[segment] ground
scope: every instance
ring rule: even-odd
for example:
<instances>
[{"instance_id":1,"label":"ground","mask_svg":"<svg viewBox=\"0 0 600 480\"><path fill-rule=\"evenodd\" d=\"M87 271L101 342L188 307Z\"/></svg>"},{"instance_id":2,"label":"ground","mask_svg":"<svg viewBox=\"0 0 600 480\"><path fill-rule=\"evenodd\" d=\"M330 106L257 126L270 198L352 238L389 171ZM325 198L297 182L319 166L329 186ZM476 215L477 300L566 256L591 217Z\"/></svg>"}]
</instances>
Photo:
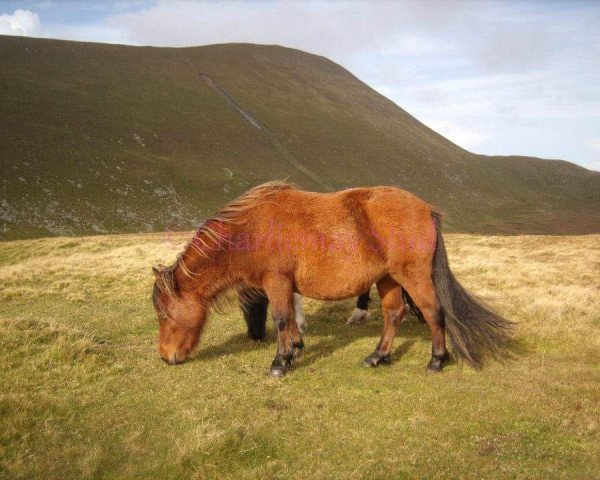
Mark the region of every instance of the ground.
<instances>
[{"instance_id":1,"label":"ground","mask_svg":"<svg viewBox=\"0 0 600 480\"><path fill-rule=\"evenodd\" d=\"M43 239L0 243L0 478L218 478L222 479L423 478L499 479L504 478L596 478L600 467L600 291L600 235L563 237L446 235L451 264L460 281L518 323L518 330L505 361L489 360L480 372L453 362L439 375L424 371L431 351L428 328L409 316L396 340L392 366L364 369L360 360L373 350L382 328L381 310L375 301L370 322L357 328L344 325L354 302L329 303L306 301L308 327L305 356L284 380L274 380L266 375L275 349L272 329L267 342L255 343L246 338L241 314L233 305L212 316L195 360L174 368L164 364L155 351L157 324L150 301L151 264L171 262L186 236L155 234Z\"/></svg>"}]
</instances>

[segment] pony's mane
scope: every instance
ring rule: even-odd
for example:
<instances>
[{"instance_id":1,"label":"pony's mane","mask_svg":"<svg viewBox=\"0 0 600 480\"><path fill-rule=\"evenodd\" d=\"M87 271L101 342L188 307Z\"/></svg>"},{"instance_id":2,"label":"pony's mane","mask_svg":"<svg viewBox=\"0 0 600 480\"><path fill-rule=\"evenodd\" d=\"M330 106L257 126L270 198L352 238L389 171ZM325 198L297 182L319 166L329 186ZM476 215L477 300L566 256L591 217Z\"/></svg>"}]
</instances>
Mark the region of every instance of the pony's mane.
<instances>
[{"instance_id":1,"label":"pony's mane","mask_svg":"<svg viewBox=\"0 0 600 480\"><path fill-rule=\"evenodd\" d=\"M214 215L206 220L196 231L192 239L178 256L174 264L162 270L163 277L166 277L166 285L176 287L174 275L175 270L178 266L185 275L192 279L194 275L185 264L184 259L193 250L203 257L207 257L207 250L214 248L205 241L210 240L216 245L229 241L213 226L221 224L240 224L245 222L239 217L266 200L272 195L285 190L296 189L295 185L281 181L272 181L254 187L227 204ZM170 294L175 293L170 290Z\"/></svg>"},{"instance_id":2,"label":"pony's mane","mask_svg":"<svg viewBox=\"0 0 600 480\"><path fill-rule=\"evenodd\" d=\"M176 264L182 265L181 259L191 247L203 256L206 256L206 252L201 246L209 249L211 248L202 237L204 236L217 244L226 240L219 231L216 231L211 225L222 223L237 224L244 223L238 217L256 206L270 196L281 191L291 189L297 188L290 183L278 181L272 181L257 186L247 191L243 194L226 205L213 216L205 221L197 230L193 238L184 249L182 253L178 258Z\"/></svg>"}]
</instances>

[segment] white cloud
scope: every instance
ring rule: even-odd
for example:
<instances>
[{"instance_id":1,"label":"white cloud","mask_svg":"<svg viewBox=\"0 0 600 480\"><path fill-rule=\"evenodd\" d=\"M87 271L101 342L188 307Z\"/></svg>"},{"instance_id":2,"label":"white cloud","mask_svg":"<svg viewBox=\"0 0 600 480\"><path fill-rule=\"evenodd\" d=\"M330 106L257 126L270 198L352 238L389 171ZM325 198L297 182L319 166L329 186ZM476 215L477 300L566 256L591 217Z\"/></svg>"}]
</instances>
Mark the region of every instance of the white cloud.
<instances>
[{"instance_id":1,"label":"white cloud","mask_svg":"<svg viewBox=\"0 0 600 480\"><path fill-rule=\"evenodd\" d=\"M12 15L6 14L0 15L0 34L6 35L27 36L34 36L41 32L41 23L38 14L27 10L17 9Z\"/></svg>"},{"instance_id":2,"label":"white cloud","mask_svg":"<svg viewBox=\"0 0 600 480\"><path fill-rule=\"evenodd\" d=\"M43 28L39 35L40 37L82 41L87 42L113 43L126 44L134 44L128 40L128 35L123 30L107 25L102 24L98 25L85 25L57 24L55 25L48 25Z\"/></svg>"},{"instance_id":3,"label":"white cloud","mask_svg":"<svg viewBox=\"0 0 600 480\"><path fill-rule=\"evenodd\" d=\"M595 151L600 152L600 138L588 138L586 143L591 149Z\"/></svg>"},{"instance_id":4,"label":"white cloud","mask_svg":"<svg viewBox=\"0 0 600 480\"><path fill-rule=\"evenodd\" d=\"M589 164L588 168L593 170L600 171L600 138L588 138L586 142L589 148L593 151L593 155L595 156L595 160L592 160Z\"/></svg>"},{"instance_id":5,"label":"white cloud","mask_svg":"<svg viewBox=\"0 0 600 480\"><path fill-rule=\"evenodd\" d=\"M423 123L458 145L466 149L475 149L486 140L490 138L490 134L474 128L469 128L449 121L441 120L435 120L427 121L427 119L422 119Z\"/></svg>"}]
</instances>

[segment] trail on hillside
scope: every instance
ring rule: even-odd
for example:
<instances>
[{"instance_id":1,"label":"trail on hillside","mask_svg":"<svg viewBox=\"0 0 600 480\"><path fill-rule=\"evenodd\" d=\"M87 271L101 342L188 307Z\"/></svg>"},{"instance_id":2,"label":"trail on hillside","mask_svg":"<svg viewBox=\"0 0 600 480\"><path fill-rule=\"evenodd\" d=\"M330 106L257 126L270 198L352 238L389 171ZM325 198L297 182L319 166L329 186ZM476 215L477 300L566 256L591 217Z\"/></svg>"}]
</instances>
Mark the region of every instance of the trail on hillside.
<instances>
[{"instance_id":1,"label":"trail on hillside","mask_svg":"<svg viewBox=\"0 0 600 480\"><path fill-rule=\"evenodd\" d=\"M261 124L253 114L237 103L233 97L220 86L206 73L200 73L200 78L214 91L225 100L230 107L236 111L251 125L258 130L262 131L267 137L276 152L298 171L320 185L326 191L331 191L334 189L326 183L320 176L306 167L291 155L287 149L283 146L274 133Z\"/></svg>"},{"instance_id":2,"label":"trail on hillside","mask_svg":"<svg viewBox=\"0 0 600 480\"><path fill-rule=\"evenodd\" d=\"M218 94L225 99L229 106L235 110L249 123L258 130L262 130L263 128L256 118L249 112L243 108L224 90L217 84L214 81L209 75L204 73L199 73L200 77L204 80L206 84Z\"/></svg>"}]
</instances>

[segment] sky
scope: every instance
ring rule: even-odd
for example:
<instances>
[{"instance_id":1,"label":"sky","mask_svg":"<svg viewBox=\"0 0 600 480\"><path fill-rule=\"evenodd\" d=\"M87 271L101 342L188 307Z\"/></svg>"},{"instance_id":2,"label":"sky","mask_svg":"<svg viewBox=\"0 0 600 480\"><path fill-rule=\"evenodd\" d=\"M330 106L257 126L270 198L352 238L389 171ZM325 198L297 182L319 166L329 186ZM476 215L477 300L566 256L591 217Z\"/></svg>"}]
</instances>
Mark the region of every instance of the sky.
<instances>
[{"instance_id":1,"label":"sky","mask_svg":"<svg viewBox=\"0 0 600 480\"><path fill-rule=\"evenodd\" d=\"M135 45L184 46L237 42L283 45L326 56L341 65L424 123L459 145L473 152L494 155L524 155L568 160L590 169L600 169L600 1L559 1L519 2L427 0L401 1L117 1L88 2L38 0L0 1L0 34L19 35Z\"/></svg>"}]
</instances>

